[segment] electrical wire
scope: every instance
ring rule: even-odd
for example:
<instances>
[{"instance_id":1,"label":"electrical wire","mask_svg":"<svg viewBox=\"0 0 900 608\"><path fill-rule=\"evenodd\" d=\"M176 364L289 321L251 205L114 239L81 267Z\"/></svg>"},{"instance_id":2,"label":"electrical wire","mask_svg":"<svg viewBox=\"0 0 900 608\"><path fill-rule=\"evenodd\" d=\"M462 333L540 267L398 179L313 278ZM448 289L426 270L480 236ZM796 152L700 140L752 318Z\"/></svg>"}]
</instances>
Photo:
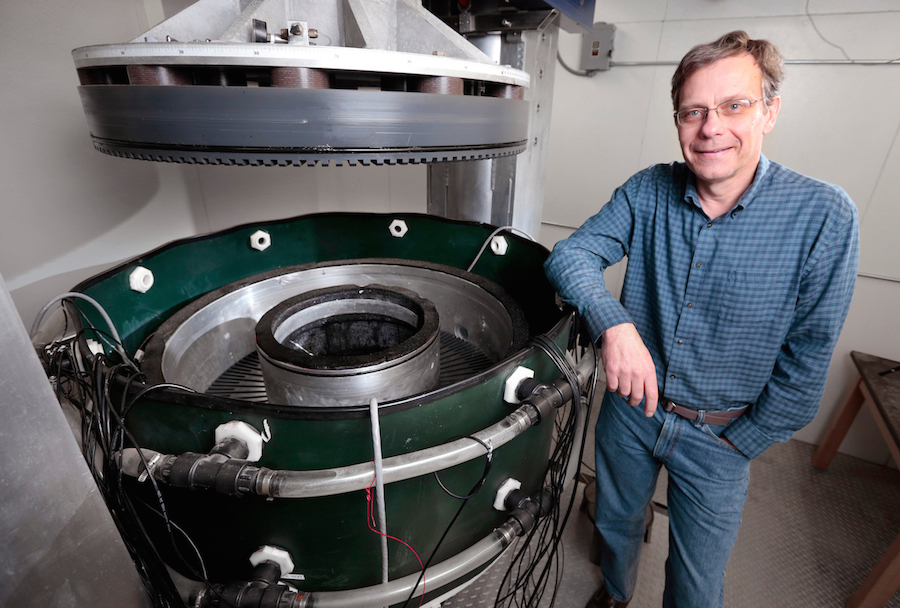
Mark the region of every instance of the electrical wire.
<instances>
[{"instance_id":1,"label":"electrical wire","mask_svg":"<svg viewBox=\"0 0 900 608\"><path fill-rule=\"evenodd\" d=\"M388 584L389 563L387 542L388 538L385 508L385 500L383 478L382 453L380 425L377 399L373 397L370 401L369 408L374 458L376 496L378 504L378 510L379 525L381 533L382 572L382 584Z\"/></svg>"},{"instance_id":2,"label":"electrical wire","mask_svg":"<svg viewBox=\"0 0 900 608\"><path fill-rule=\"evenodd\" d=\"M332 38L320 31L318 31L318 36L323 36L328 39L328 43L324 45L319 45L318 42L311 42L310 44L317 46L331 46L332 44Z\"/></svg>"},{"instance_id":3,"label":"electrical wire","mask_svg":"<svg viewBox=\"0 0 900 608\"><path fill-rule=\"evenodd\" d=\"M499 587L495 601L495 607L520 606L533 607L555 604L564 565L564 556L561 543L563 531L572 511L578 484L574 482L566 511L561 513L561 506L567 484L567 474L576 443L578 408L584 408L586 421L590 416L590 407L597 384L596 368L589 389L583 395L574 369L556 344L544 335L534 339L534 345L545 352L573 388L573 399L560 412L557 418L555 445L545 472L545 489L549 494L550 512L542 516L528 535L514 547L514 555ZM575 463L575 480L579 477L582 457L587 434L587 423L581 429L580 446ZM576 316L574 331L577 338L581 337L579 321ZM596 347L590 339L586 338L597 362ZM579 346L577 342L573 345L577 354ZM549 604L544 602L549 591Z\"/></svg>"},{"instance_id":4,"label":"electrical wire","mask_svg":"<svg viewBox=\"0 0 900 608\"><path fill-rule=\"evenodd\" d=\"M411 545L399 538L387 534L379 530L375 526L375 521L373 509L373 499L372 486L376 483L374 476L372 483L366 490L366 500L367 504L366 519L368 528L386 540L389 539L400 543L409 549L418 560L421 570L420 576L417 582L413 587L410 597L407 601L412 598L419 583L421 580L423 589L419 604L420 607L425 597L426 588L424 580L424 573L428 563L424 564L419 555Z\"/></svg>"},{"instance_id":5,"label":"electrical wire","mask_svg":"<svg viewBox=\"0 0 900 608\"><path fill-rule=\"evenodd\" d=\"M89 333L101 339L120 342L118 334L105 313L100 311L109 326L110 333L92 326L89 320L66 294L49 303L35 321L35 328L39 328L44 316L55 302L63 302L64 327L60 337L40 349L39 353L61 404L74 408L80 416L81 422L77 436L84 458L154 606L162 608L183 608L183 604L170 576L157 542L167 541L175 555L187 569L209 586L206 566L198 548L186 531L171 519L161 490L152 475L147 475L149 495L154 497L157 506L151 506L137 494L134 486L124 483L122 470L115 456L126 446L137 447L145 471L150 471L150 465L126 425L127 414L137 401L152 391L164 388L192 389L172 384L144 386L129 399L135 384L146 380L134 363L126 359L121 363L109 359L105 353L91 354L86 338ZM141 510L161 518L168 536L152 535L142 522ZM190 560L182 554L179 541L183 541L193 555Z\"/></svg>"},{"instance_id":6,"label":"electrical wire","mask_svg":"<svg viewBox=\"0 0 900 608\"><path fill-rule=\"evenodd\" d=\"M123 343L111 319L101 304L91 297L78 292L67 292L55 297L43 307L34 320L30 333L31 339L35 336L43 321L44 316L53 305L66 299L70 299L75 298L85 300L95 307L102 317L110 330L110 332L115 343L114 348L126 362L136 369L138 368L131 360L124 348Z\"/></svg>"},{"instance_id":7,"label":"electrical wire","mask_svg":"<svg viewBox=\"0 0 900 608\"><path fill-rule=\"evenodd\" d=\"M879 63L888 64L900 62L900 58L882 61L859 61L852 59L843 47L833 42L824 36L817 26L813 17L809 9L810 0L806 0L805 9L805 13L813 29L822 41L831 46L839 50L841 53L849 63L854 64L862 63L867 64Z\"/></svg>"},{"instance_id":8,"label":"electrical wire","mask_svg":"<svg viewBox=\"0 0 900 608\"><path fill-rule=\"evenodd\" d=\"M563 59L558 50L557 52L557 59L564 69L569 72L576 76L585 77L593 77L602 70L576 70L570 67Z\"/></svg>"},{"instance_id":9,"label":"electrical wire","mask_svg":"<svg viewBox=\"0 0 900 608\"><path fill-rule=\"evenodd\" d=\"M493 456L493 451L492 446L471 435L467 435L463 438L469 438L481 444L487 451L486 455L487 461L481 477L472 488L468 494L463 496L459 496L449 491L440 480L435 472L435 476L441 488L452 497L461 500L462 503L444 530L442 534L424 565L417 581L413 586L410 594L407 599L402 605L405 608L413 598L421 580L423 583L423 588L422 599L425 595L424 586L424 574L428 567L432 562L454 524L461 514L469 499L475 496L484 485L490 472Z\"/></svg>"},{"instance_id":10,"label":"electrical wire","mask_svg":"<svg viewBox=\"0 0 900 608\"><path fill-rule=\"evenodd\" d=\"M495 229L485 240L475 257L467 269L470 273L493 238L501 232L506 231L513 233L518 233L533 242L536 240L528 233L513 226L504 226Z\"/></svg>"}]
</instances>

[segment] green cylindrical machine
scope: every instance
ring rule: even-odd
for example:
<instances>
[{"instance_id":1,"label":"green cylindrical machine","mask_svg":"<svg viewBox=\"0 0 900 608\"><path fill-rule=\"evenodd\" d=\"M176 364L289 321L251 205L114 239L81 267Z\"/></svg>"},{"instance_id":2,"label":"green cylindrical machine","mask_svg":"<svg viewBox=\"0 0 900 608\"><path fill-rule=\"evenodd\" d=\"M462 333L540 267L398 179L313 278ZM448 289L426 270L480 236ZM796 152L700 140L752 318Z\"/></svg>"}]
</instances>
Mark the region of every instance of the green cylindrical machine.
<instances>
[{"instance_id":1,"label":"green cylindrical machine","mask_svg":"<svg viewBox=\"0 0 900 608\"><path fill-rule=\"evenodd\" d=\"M120 332L126 351L144 353L140 366L147 379L117 388L133 447L164 454L207 453L215 445L215 428L230 421L244 421L267 438L257 465L271 470L305 472L312 485L329 483L343 471L366 471L375 456L370 401L376 398L381 447L386 464L473 435L504 420L516 407L503 400L508 378L519 367L529 368L538 382L551 383L562 375L548 356L531 341L542 334L564 349L570 339L571 315L559 308L541 267L548 251L536 243L489 226L422 215L322 214L244 226L171 243L75 287L102 304ZM330 490L311 490L307 498L238 497L160 485L168 518L184 532L166 530L152 485L135 479L125 480L144 503L140 518L170 567L191 579L203 570L208 581L247 580L252 568L246 558L264 544L279 547L290 553L295 567L288 579L300 592L327 592L365 588L382 583L381 538L367 526L367 490L375 476ZM483 486L447 530L462 501L448 494L466 495L485 473L486 449L471 440L481 455L438 471L384 484L387 533L407 543L389 541L389 579L413 575L442 540L432 563L440 563L482 540L508 517L493 506L498 488L511 477L529 494L540 491L546 473L553 432L553 420L546 420L499 446L488 446L492 462ZM427 587L431 599L477 574L473 570L442 589ZM98 328L104 321L87 305L82 312ZM277 384L279 398L269 398Z\"/></svg>"}]
</instances>

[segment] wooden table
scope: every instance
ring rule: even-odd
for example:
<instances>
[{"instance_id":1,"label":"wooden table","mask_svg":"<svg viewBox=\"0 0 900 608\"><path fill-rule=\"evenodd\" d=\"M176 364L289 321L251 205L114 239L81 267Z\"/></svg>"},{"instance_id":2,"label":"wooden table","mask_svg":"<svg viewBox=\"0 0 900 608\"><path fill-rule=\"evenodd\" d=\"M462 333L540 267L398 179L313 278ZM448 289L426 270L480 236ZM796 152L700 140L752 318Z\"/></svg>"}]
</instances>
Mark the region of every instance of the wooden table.
<instances>
[{"instance_id":1,"label":"wooden table","mask_svg":"<svg viewBox=\"0 0 900 608\"><path fill-rule=\"evenodd\" d=\"M812 457L812 464L816 469L826 470L832 460L852 423L864 403L870 410L885 440L896 463L900 466L900 370L883 376L879 373L900 365L898 362L854 351L850 354L859 371L860 379L852 387L842 405L838 408L822 441ZM863 583L846 604L846 608L882 608L900 587L900 536L899 534Z\"/></svg>"}]
</instances>

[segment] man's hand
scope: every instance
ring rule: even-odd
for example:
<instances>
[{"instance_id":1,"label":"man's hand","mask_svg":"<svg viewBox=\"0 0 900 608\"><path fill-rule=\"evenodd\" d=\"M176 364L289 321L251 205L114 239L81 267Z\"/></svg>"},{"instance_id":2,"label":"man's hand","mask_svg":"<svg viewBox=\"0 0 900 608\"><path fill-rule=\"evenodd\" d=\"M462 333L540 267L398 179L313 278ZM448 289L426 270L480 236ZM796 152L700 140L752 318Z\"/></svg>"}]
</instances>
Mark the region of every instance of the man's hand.
<instances>
[{"instance_id":1,"label":"man's hand","mask_svg":"<svg viewBox=\"0 0 900 608\"><path fill-rule=\"evenodd\" d=\"M601 355L603 366L607 379L607 388L625 398L630 406L637 406L645 399L644 413L648 418L656 412L658 401L658 392L656 370L651 356L634 325L630 323L623 323L609 328L601 336Z\"/></svg>"}]
</instances>

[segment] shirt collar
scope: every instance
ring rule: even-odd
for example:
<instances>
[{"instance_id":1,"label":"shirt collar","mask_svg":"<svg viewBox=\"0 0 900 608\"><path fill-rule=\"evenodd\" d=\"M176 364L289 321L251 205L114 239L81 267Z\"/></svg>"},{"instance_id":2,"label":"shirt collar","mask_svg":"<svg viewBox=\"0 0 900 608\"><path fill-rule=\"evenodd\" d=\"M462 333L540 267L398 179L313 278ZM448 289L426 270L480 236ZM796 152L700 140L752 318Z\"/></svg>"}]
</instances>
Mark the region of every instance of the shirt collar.
<instances>
[{"instance_id":1,"label":"shirt collar","mask_svg":"<svg viewBox=\"0 0 900 608\"><path fill-rule=\"evenodd\" d=\"M736 211L745 209L753 200L759 190L769 168L770 162L765 155L761 153L760 158L754 178L753 182L741 196L731 211L732 214ZM685 189L684 201L702 210L696 188L696 177L694 173L688 169L688 177Z\"/></svg>"}]
</instances>

